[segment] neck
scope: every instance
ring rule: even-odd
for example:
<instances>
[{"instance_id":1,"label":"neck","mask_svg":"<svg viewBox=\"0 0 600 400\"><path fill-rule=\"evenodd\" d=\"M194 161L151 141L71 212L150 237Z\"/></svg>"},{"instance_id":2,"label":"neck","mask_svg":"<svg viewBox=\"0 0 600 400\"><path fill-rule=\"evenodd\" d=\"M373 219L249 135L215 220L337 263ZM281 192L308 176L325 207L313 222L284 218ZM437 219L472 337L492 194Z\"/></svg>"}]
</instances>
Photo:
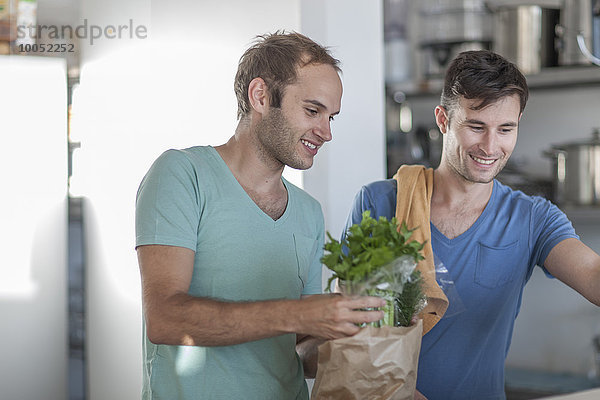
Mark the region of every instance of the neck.
<instances>
[{"instance_id":1,"label":"neck","mask_svg":"<svg viewBox=\"0 0 600 400\"><path fill-rule=\"evenodd\" d=\"M493 181L488 183L477 183L468 181L461 176L446 165L441 164L434 172L434 186L432 197L432 207L436 205L444 205L444 207L454 208L463 207L468 204L468 205L477 207L482 205L485 206L489 200L493 189Z\"/></svg>"},{"instance_id":2,"label":"neck","mask_svg":"<svg viewBox=\"0 0 600 400\"><path fill-rule=\"evenodd\" d=\"M242 119L238 124L234 135L224 144L215 148L227 165L240 184L245 188L251 188L259 192L266 192L279 189L283 186L281 179L284 165L273 165L273 163L268 163L259 156L260 152L259 145L252 122Z\"/></svg>"}]
</instances>

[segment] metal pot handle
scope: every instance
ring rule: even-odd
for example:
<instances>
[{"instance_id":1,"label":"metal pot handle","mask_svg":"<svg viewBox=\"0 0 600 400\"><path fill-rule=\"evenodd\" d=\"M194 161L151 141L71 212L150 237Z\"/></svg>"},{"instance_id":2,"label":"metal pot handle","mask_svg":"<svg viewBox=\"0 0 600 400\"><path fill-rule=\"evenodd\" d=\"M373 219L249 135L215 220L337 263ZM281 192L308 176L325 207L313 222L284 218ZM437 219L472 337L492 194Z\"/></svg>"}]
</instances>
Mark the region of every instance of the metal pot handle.
<instances>
[{"instance_id":1,"label":"metal pot handle","mask_svg":"<svg viewBox=\"0 0 600 400\"><path fill-rule=\"evenodd\" d=\"M565 150L557 149L548 150L541 152L544 156L552 158L556 160L555 168L556 178L556 183L559 185L564 185L566 177L566 165L567 153Z\"/></svg>"},{"instance_id":2,"label":"metal pot handle","mask_svg":"<svg viewBox=\"0 0 600 400\"><path fill-rule=\"evenodd\" d=\"M587 60L596 65L600 66L600 58L597 57L590 52L587 47L585 43L585 40L583 34L578 34L577 37L577 42L580 49L580 50L586 58Z\"/></svg>"},{"instance_id":3,"label":"metal pot handle","mask_svg":"<svg viewBox=\"0 0 600 400\"><path fill-rule=\"evenodd\" d=\"M560 155L558 154L562 154L566 157L566 150L556 149L553 148L553 149L543 151L542 154L544 156L550 158L556 158Z\"/></svg>"}]
</instances>

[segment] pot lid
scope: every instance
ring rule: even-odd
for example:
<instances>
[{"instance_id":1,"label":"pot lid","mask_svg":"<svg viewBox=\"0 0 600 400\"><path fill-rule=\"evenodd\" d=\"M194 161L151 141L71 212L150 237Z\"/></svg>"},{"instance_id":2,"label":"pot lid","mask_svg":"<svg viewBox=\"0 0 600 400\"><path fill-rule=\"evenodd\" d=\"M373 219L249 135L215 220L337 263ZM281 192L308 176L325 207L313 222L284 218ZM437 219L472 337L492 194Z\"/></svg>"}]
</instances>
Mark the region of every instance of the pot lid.
<instances>
[{"instance_id":1,"label":"pot lid","mask_svg":"<svg viewBox=\"0 0 600 400\"><path fill-rule=\"evenodd\" d=\"M592 146L600 146L600 128L594 128L592 132L592 136L590 139L586 139L572 142L557 144L552 145L552 148L557 149L564 149L569 147Z\"/></svg>"}]
</instances>

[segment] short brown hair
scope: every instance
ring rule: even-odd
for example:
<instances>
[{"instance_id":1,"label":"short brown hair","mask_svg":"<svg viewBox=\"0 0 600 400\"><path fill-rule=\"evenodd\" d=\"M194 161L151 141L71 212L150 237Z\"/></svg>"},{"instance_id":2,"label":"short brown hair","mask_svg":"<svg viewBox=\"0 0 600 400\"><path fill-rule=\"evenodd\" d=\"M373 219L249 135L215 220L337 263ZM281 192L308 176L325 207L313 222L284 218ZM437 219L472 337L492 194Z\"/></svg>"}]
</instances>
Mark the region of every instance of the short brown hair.
<instances>
[{"instance_id":1,"label":"short brown hair","mask_svg":"<svg viewBox=\"0 0 600 400\"><path fill-rule=\"evenodd\" d=\"M274 33L257 36L256 41L242 56L239 62L234 84L234 90L236 94L238 105L237 119L245 117L250 111L248 92L249 83L258 76L265 81L270 98L270 106L279 108L285 87L295 82L297 78L297 68L312 64L327 64L332 66L336 71L341 72L339 61L331 56L328 49L316 43L304 35L295 32L287 33L283 31L277 31Z\"/></svg>"},{"instance_id":2,"label":"short brown hair","mask_svg":"<svg viewBox=\"0 0 600 400\"><path fill-rule=\"evenodd\" d=\"M496 53L486 50L462 52L451 62L447 70L441 98L441 104L450 114L458 102L460 96L469 99L477 99L482 101L474 108L478 110L507 96L518 95L520 102L520 110L522 114L528 99L528 87L524 76L515 65Z\"/></svg>"}]
</instances>

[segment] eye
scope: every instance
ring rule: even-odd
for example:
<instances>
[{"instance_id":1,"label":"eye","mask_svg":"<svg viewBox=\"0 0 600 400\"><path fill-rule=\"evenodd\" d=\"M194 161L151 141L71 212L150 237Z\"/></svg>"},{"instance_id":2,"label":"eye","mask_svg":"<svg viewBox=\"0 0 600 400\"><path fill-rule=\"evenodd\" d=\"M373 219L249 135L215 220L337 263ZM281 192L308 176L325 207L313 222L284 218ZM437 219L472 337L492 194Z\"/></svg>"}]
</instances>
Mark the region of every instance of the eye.
<instances>
[{"instance_id":1,"label":"eye","mask_svg":"<svg viewBox=\"0 0 600 400\"><path fill-rule=\"evenodd\" d=\"M318 113L318 111L314 109L310 108L306 108L307 113L312 116L316 116Z\"/></svg>"},{"instance_id":2,"label":"eye","mask_svg":"<svg viewBox=\"0 0 600 400\"><path fill-rule=\"evenodd\" d=\"M509 134L513 132L513 129L511 128L502 128L501 131L502 134Z\"/></svg>"},{"instance_id":3,"label":"eye","mask_svg":"<svg viewBox=\"0 0 600 400\"><path fill-rule=\"evenodd\" d=\"M330 116L329 119L330 122L333 122L335 120L334 116Z\"/></svg>"},{"instance_id":4,"label":"eye","mask_svg":"<svg viewBox=\"0 0 600 400\"><path fill-rule=\"evenodd\" d=\"M470 129L475 132L483 132L484 128L481 126L469 126Z\"/></svg>"}]
</instances>

